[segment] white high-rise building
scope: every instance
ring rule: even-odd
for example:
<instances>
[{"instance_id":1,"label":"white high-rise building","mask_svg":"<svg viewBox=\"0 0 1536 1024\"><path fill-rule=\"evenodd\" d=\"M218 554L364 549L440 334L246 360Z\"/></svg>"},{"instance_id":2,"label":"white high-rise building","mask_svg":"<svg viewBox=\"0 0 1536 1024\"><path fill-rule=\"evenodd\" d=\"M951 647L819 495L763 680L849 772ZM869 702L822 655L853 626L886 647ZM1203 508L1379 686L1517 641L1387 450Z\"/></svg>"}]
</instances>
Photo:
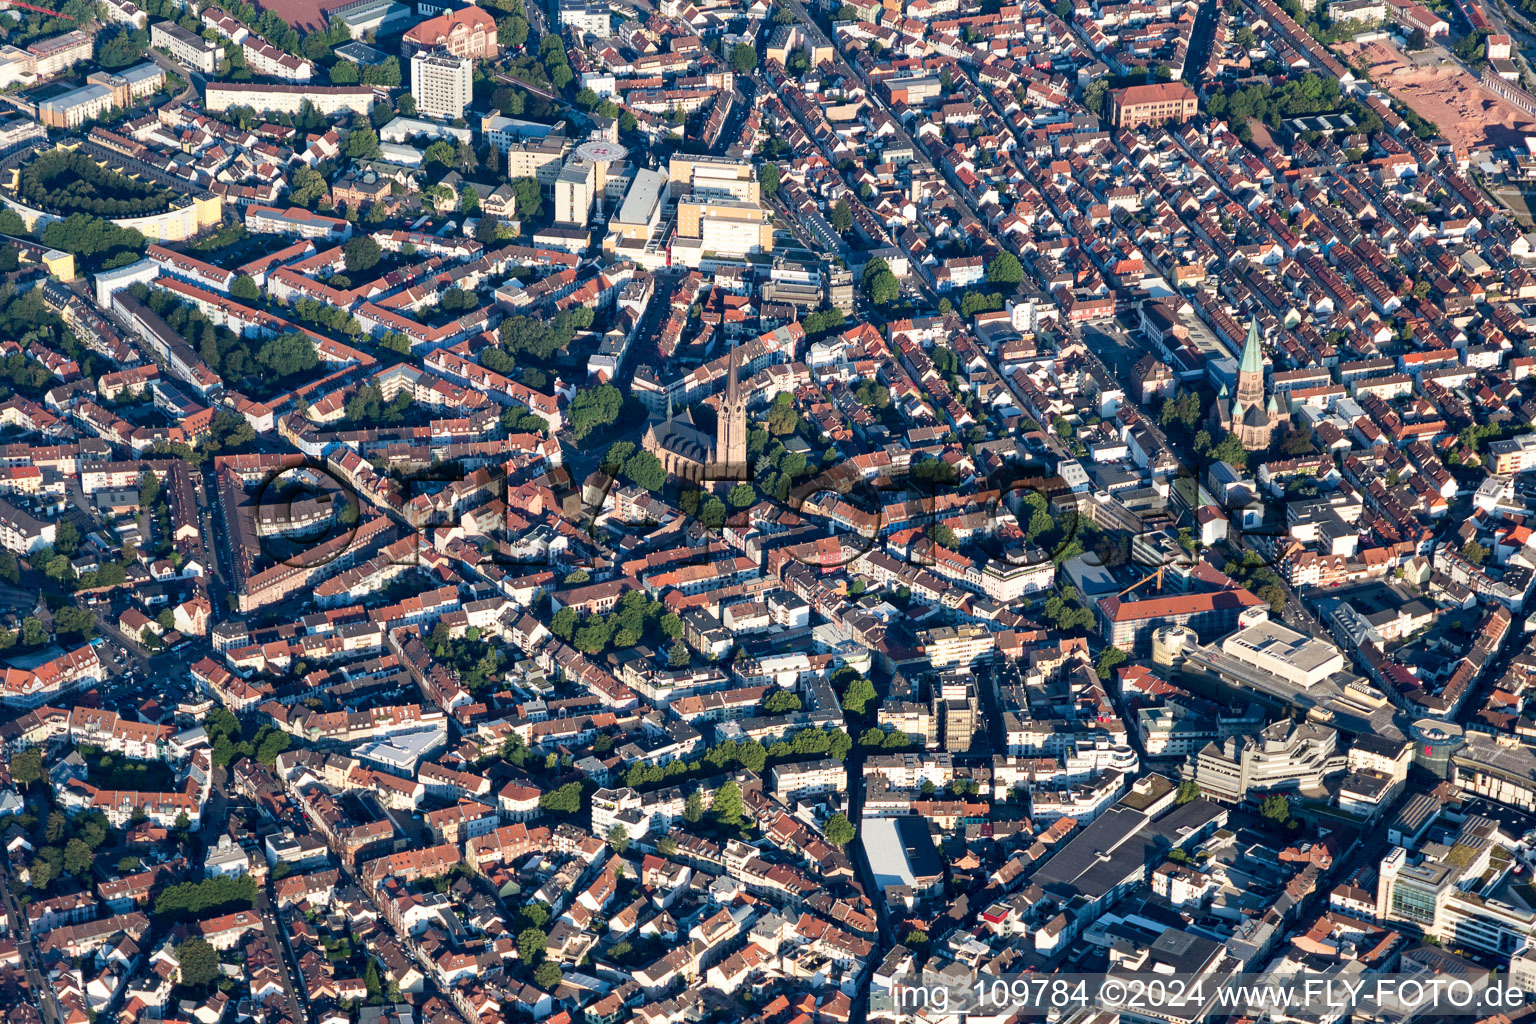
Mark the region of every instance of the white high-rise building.
<instances>
[{"instance_id":1,"label":"white high-rise building","mask_svg":"<svg viewBox=\"0 0 1536 1024\"><path fill-rule=\"evenodd\" d=\"M558 224L584 227L588 225L596 193L596 169L594 165L580 160L571 160L563 168L555 181L555 219Z\"/></svg>"},{"instance_id":2,"label":"white high-rise building","mask_svg":"<svg viewBox=\"0 0 1536 1024\"><path fill-rule=\"evenodd\" d=\"M411 56L411 89L420 115L450 120L460 118L472 98L473 76L473 60L442 53L420 51Z\"/></svg>"}]
</instances>

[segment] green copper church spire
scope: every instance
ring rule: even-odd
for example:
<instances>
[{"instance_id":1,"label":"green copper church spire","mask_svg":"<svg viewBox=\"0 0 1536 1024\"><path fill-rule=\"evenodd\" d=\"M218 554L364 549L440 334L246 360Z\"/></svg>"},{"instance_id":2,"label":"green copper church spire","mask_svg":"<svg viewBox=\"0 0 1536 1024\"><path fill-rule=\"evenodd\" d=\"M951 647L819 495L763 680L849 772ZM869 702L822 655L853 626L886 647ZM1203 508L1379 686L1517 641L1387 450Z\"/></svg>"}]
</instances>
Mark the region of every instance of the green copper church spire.
<instances>
[{"instance_id":1,"label":"green copper church spire","mask_svg":"<svg viewBox=\"0 0 1536 1024\"><path fill-rule=\"evenodd\" d=\"M1253 373L1261 375L1261 380L1264 369L1263 359L1259 333L1256 319L1250 319L1250 326L1241 356L1239 374Z\"/></svg>"}]
</instances>

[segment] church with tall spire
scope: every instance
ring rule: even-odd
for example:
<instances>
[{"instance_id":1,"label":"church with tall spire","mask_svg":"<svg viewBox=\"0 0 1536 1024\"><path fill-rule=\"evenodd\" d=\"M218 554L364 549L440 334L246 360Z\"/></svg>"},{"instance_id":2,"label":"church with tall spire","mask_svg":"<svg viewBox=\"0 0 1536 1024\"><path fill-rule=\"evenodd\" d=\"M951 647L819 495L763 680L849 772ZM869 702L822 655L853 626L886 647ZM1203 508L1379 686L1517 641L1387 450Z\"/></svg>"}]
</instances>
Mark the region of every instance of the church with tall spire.
<instances>
[{"instance_id":1,"label":"church with tall spire","mask_svg":"<svg viewBox=\"0 0 1536 1024\"><path fill-rule=\"evenodd\" d=\"M1250 320L1250 325L1239 363L1235 395L1229 395L1224 384L1218 396L1215 408L1217 426L1235 435L1245 451L1258 451L1269 447L1278 416L1278 407L1274 397L1266 394L1264 357L1256 320Z\"/></svg>"},{"instance_id":2,"label":"church with tall spire","mask_svg":"<svg viewBox=\"0 0 1536 1024\"><path fill-rule=\"evenodd\" d=\"M721 471L716 476L721 479L746 480L747 446L747 400L740 387L739 378L740 348L732 347L728 361L726 392L718 413L715 455L716 468Z\"/></svg>"},{"instance_id":3,"label":"church with tall spire","mask_svg":"<svg viewBox=\"0 0 1536 1024\"><path fill-rule=\"evenodd\" d=\"M747 453L748 445L747 397L740 384L740 350L733 347L728 356L724 397L719 404L715 435L713 439L695 423L689 409L674 415L670 399L665 420L648 426L642 441L642 448L656 457L669 475L702 484L717 481L732 484L748 479Z\"/></svg>"}]
</instances>

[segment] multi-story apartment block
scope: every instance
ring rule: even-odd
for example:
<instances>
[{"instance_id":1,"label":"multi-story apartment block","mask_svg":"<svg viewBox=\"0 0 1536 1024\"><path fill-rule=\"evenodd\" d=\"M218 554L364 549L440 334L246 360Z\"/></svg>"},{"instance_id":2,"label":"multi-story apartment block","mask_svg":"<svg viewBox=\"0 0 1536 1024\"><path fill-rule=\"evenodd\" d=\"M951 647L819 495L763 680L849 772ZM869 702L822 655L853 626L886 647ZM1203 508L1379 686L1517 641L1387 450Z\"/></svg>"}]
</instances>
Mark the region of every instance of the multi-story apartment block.
<instances>
[{"instance_id":1,"label":"multi-story apartment block","mask_svg":"<svg viewBox=\"0 0 1536 1024\"><path fill-rule=\"evenodd\" d=\"M44 522L5 501L0 499L0 546L18 554L29 554L55 542L56 524Z\"/></svg>"},{"instance_id":2,"label":"multi-story apartment block","mask_svg":"<svg viewBox=\"0 0 1536 1024\"><path fill-rule=\"evenodd\" d=\"M842 762L828 758L809 761L795 762L775 766L769 773L773 791L782 799L789 801L819 798L846 791L847 785L847 774Z\"/></svg>"},{"instance_id":3,"label":"multi-story apartment block","mask_svg":"<svg viewBox=\"0 0 1536 1024\"><path fill-rule=\"evenodd\" d=\"M256 74L298 82L307 82L313 77L314 67L312 63L281 50L260 36L251 33L242 42L242 51L247 66Z\"/></svg>"},{"instance_id":4,"label":"multi-story apartment block","mask_svg":"<svg viewBox=\"0 0 1536 1024\"><path fill-rule=\"evenodd\" d=\"M152 46L163 50L186 67L211 75L217 72L223 60L223 50L216 42L184 29L170 21L157 21L150 29Z\"/></svg>"},{"instance_id":5,"label":"multi-story apartment block","mask_svg":"<svg viewBox=\"0 0 1536 1024\"><path fill-rule=\"evenodd\" d=\"M90 60L93 53L93 38L76 29L26 46L26 51L30 56L34 75L40 79L50 78L63 72L76 63Z\"/></svg>"},{"instance_id":6,"label":"multi-story apartment block","mask_svg":"<svg viewBox=\"0 0 1536 1024\"><path fill-rule=\"evenodd\" d=\"M1522 473L1536 466L1536 432L1494 441L1489 444L1488 448L1492 461L1492 471L1499 475L1510 475Z\"/></svg>"},{"instance_id":7,"label":"multi-story apartment block","mask_svg":"<svg viewBox=\"0 0 1536 1024\"><path fill-rule=\"evenodd\" d=\"M337 242L346 240L351 234L351 225L345 220L314 214L304 209L295 207L284 210L260 206L251 206L246 209L245 220L247 229L254 233L292 234L303 238Z\"/></svg>"},{"instance_id":8,"label":"multi-story apartment block","mask_svg":"<svg viewBox=\"0 0 1536 1024\"><path fill-rule=\"evenodd\" d=\"M462 117L464 109L472 100L473 62L470 58L422 50L411 57L411 89L419 113L425 116L450 120Z\"/></svg>"}]
</instances>

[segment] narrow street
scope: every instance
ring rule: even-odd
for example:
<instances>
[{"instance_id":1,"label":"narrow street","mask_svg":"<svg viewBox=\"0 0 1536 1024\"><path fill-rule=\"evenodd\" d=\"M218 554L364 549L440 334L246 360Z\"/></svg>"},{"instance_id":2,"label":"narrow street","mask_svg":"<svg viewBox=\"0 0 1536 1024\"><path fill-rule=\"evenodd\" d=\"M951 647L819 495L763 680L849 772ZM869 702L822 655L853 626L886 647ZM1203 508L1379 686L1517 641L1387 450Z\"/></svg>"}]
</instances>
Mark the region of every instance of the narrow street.
<instances>
[{"instance_id":1,"label":"narrow street","mask_svg":"<svg viewBox=\"0 0 1536 1024\"><path fill-rule=\"evenodd\" d=\"M1217 0L1202 0L1196 12L1196 19L1186 54L1182 79L1198 89L1203 76L1203 70L1210 58L1219 16L1219 5Z\"/></svg>"},{"instance_id":2,"label":"narrow street","mask_svg":"<svg viewBox=\"0 0 1536 1024\"><path fill-rule=\"evenodd\" d=\"M3 868L0 872L0 897L12 926L28 982L36 996L36 1004L41 1012L45 1024L64 1024L52 991L38 967L39 960L33 937L27 924L27 917L11 889L11 882L14 878L8 855L0 850L0 855L4 860Z\"/></svg>"},{"instance_id":3,"label":"narrow street","mask_svg":"<svg viewBox=\"0 0 1536 1024\"><path fill-rule=\"evenodd\" d=\"M297 966L285 932L280 932L276 922L276 916L269 894L273 883L269 880L258 893L256 909L262 918L265 939L276 956L285 995L296 1014L298 1024L307 1024L311 1018L307 999L301 999L294 978L297 972Z\"/></svg>"}]
</instances>

